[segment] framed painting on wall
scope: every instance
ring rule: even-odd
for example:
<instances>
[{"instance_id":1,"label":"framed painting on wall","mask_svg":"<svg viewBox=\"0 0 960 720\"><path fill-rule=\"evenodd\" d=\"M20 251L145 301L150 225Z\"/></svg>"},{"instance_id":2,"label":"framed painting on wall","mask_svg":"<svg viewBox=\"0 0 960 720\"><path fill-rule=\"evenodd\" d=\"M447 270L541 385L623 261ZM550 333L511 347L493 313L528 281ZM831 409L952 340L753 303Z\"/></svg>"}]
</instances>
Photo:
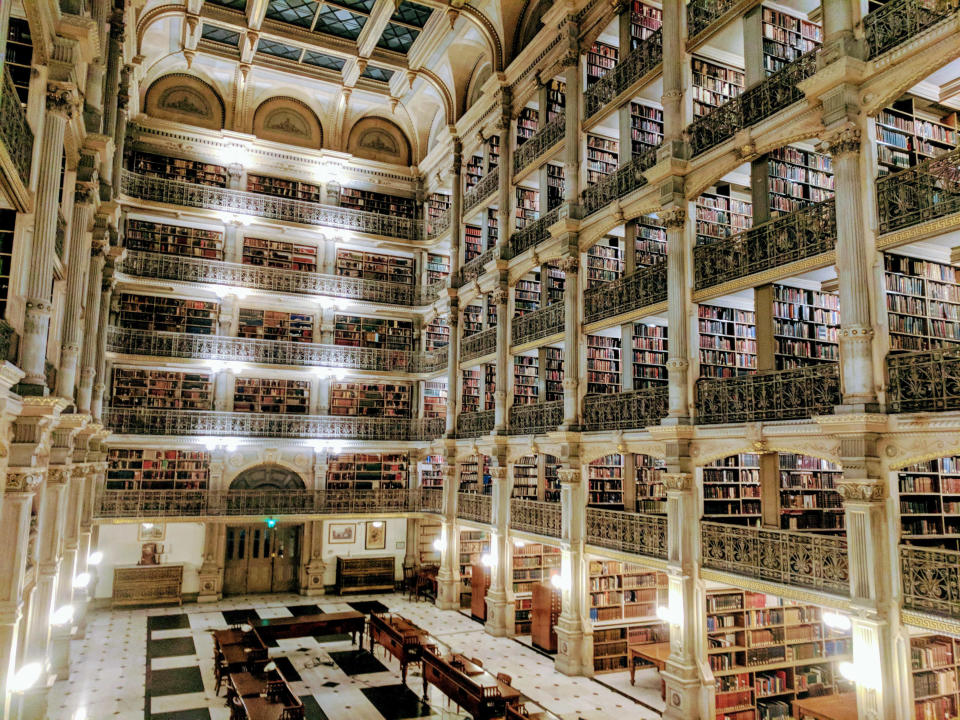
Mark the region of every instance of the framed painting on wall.
<instances>
[{"instance_id":1,"label":"framed painting on wall","mask_svg":"<svg viewBox=\"0 0 960 720\"><path fill-rule=\"evenodd\" d=\"M356 538L356 523L334 523L332 522L328 524L328 544L351 544L355 542Z\"/></svg>"},{"instance_id":2,"label":"framed painting on wall","mask_svg":"<svg viewBox=\"0 0 960 720\"><path fill-rule=\"evenodd\" d=\"M385 549L386 541L386 526L384 521L371 521L366 523L365 546L365 550L380 550Z\"/></svg>"},{"instance_id":3,"label":"framed painting on wall","mask_svg":"<svg viewBox=\"0 0 960 720\"><path fill-rule=\"evenodd\" d=\"M138 542L158 542L164 540L165 532L165 524L141 523L138 527Z\"/></svg>"}]
</instances>

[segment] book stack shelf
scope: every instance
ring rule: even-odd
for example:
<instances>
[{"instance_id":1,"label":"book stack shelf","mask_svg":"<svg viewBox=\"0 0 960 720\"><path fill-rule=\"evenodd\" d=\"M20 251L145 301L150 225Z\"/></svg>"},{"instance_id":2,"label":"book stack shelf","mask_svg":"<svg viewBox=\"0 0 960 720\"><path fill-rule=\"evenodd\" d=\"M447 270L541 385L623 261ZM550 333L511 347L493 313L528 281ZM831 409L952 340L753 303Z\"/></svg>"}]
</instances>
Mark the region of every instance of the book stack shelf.
<instances>
[{"instance_id":1,"label":"book stack shelf","mask_svg":"<svg viewBox=\"0 0 960 720\"><path fill-rule=\"evenodd\" d=\"M594 673L616 672L629 669L628 662L628 646L669 642L669 627L662 623L643 623L645 624L599 629L594 629L593 634L594 658Z\"/></svg>"},{"instance_id":2,"label":"book stack shelf","mask_svg":"<svg viewBox=\"0 0 960 720\"><path fill-rule=\"evenodd\" d=\"M496 169L499 164L500 150L499 143L500 139L498 134L493 134L487 139L486 144L488 152L488 172Z\"/></svg>"},{"instance_id":3,"label":"book stack shelf","mask_svg":"<svg viewBox=\"0 0 960 720\"><path fill-rule=\"evenodd\" d=\"M482 555L490 551L490 542L486 532L474 530L460 530L459 559L461 583L461 607L470 607L472 570L474 565L479 565Z\"/></svg>"},{"instance_id":4,"label":"book stack shelf","mask_svg":"<svg viewBox=\"0 0 960 720\"><path fill-rule=\"evenodd\" d=\"M129 169L134 172L148 176L181 181L194 184L206 185L224 188L227 187L228 177L226 168L220 165L153 154L140 151L132 151L129 157Z\"/></svg>"},{"instance_id":5,"label":"book stack shelf","mask_svg":"<svg viewBox=\"0 0 960 720\"><path fill-rule=\"evenodd\" d=\"M520 112L517 118L517 125L516 144L518 148L524 143L535 135L538 129L539 112L536 108L524 107Z\"/></svg>"},{"instance_id":6,"label":"book stack shelf","mask_svg":"<svg viewBox=\"0 0 960 720\"><path fill-rule=\"evenodd\" d=\"M414 285L414 259L406 257L346 249L338 249L336 259L336 274L341 276L359 278L376 281L410 285Z\"/></svg>"},{"instance_id":7,"label":"book stack shelf","mask_svg":"<svg viewBox=\"0 0 960 720\"><path fill-rule=\"evenodd\" d=\"M751 453L746 453L725 457L712 462L702 468L704 504L703 516L705 520L711 520L743 525L759 525L761 513L759 455Z\"/></svg>"},{"instance_id":8,"label":"book stack shelf","mask_svg":"<svg viewBox=\"0 0 960 720\"><path fill-rule=\"evenodd\" d=\"M926 159L938 156L957 147L958 141L958 124L956 111L912 96L905 96L880 112L877 116L875 124L877 157L879 175L883 176L915 165Z\"/></svg>"},{"instance_id":9,"label":"book stack shelf","mask_svg":"<svg viewBox=\"0 0 960 720\"><path fill-rule=\"evenodd\" d=\"M496 375L496 367L495 363L488 363L484 365L484 410L491 410L495 409Z\"/></svg>"},{"instance_id":10,"label":"book stack shelf","mask_svg":"<svg viewBox=\"0 0 960 720\"><path fill-rule=\"evenodd\" d=\"M622 367L621 362L621 343L620 338L595 335L587 335L587 394L614 394L620 392Z\"/></svg>"},{"instance_id":11,"label":"book stack shelf","mask_svg":"<svg viewBox=\"0 0 960 720\"><path fill-rule=\"evenodd\" d=\"M612 454L590 462L588 468L588 505L592 507L598 507L610 509L623 509L623 489L622 485L623 471L623 456L619 454Z\"/></svg>"},{"instance_id":12,"label":"book stack shelf","mask_svg":"<svg viewBox=\"0 0 960 720\"><path fill-rule=\"evenodd\" d=\"M925 461L905 467L898 472L901 530L901 541L907 544L938 547L954 550L960 549L960 457L948 456Z\"/></svg>"},{"instance_id":13,"label":"book stack shelf","mask_svg":"<svg viewBox=\"0 0 960 720\"><path fill-rule=\"evenodd\" d=\"M425 326L425 350L430 351L449 345L450 339L450 329L445 318L436 318Z\"/></svg>"},{"instance_id":14,"label":"book stack shelf","mask_svg":"<svg viewBox=\"0 0 960 720\"><path fill-rule=\"evenodd\" d=\"M586 259L587 267L587 277L588 289L598 285L611 282L620 278L624 271L624 259L619 240L614 237L607 237L602 241L593 245L588 250Z\"/></svg>"},{"instance_id":15,"label":"book stack shelf","mask_svg":"<svg viewBox=\"0 0 960 720\"><path fill-rule=\"evenodd\" d=\"M242 263L246 264L306 272L317 272L317 247L296 243L245 237L243 243Z\"/></svg>"},{"instance_id":16,"label":"book stack shelf","mask_svg":"<svg viewBox=\"0 0 960 720\"><path fill-rule=\"evenodd\" d=\"M834 196L834 178L832 172L832 160L829 155L801 149L793 146L786 146L773 150L768 157L768 166L770 205L770 210L773 217L794 212L808 205L829 199Z\"/></svg>"},{"instance_id":17,"label":"book stack shelf","mask_svg":"<svg viewBox=\"0 0 960 720\"><path fill-rule=\"evenodd\" d=\"M780 491L780 520L782 529L812 531L834 534L844 533L844 512L840 495L836 490L836 481L842 479L842 470L839 465L820 458L790 453L779 453Z\"/></svg>"},{"instance_id":18,"label":"book stack shelf","mask_svg":"<svg viewBox=\"0 0 960 720\"><path fill-rule=\"evenodd\" d=\"M339 416L377 417L411 418L411 405L412 387L408 384L362 383L351 383L337 382L331 384L331 414Z\"/></svg>"},{"instance_id":19,"label":"book stack shelf","mask_svg":"<svg viewBox=\"0 0 960 720\"><path fill-rule=\"evenodd\" d=\"M667 246L666 229L655 215L644 215L637 219L637 230L635 242L635 258L637 267L648 267L666 261Z\"/></svg>"},{"instance_id":20,"label":"book stack shelf","mask_svg":"<svg viewBox=\"0 0 960 720\"><path fill-rule=\"evenodd\" d=\"M698 306L700 347L700 377L732 377L755 372L757 366L755 313L750 311L703 304Z\"/></svg>"},{"instance_id":21,"label":"book stack shelf","mask_svg":"<svg viewBox=\"0 0 960 720\"><path fill-rule=\"evenodd\" d=\"M633 332L633 348L632 367L634 386L636 390L663 385L668 382L666 363L668 358L668 326L655 325L635 322Z\"/></svg>"},{"instance_id":22,"label":"book stack shelf","mask_svg":"<svg viewBox=\"0 0 960 720\"><path fill-rule=\"evenodd\" d=\"M641 567L617 561L590 560L589 565L590 618L594 625L625 620L639 620L656 621L658 605L667 605L667 575L661 572L645 570Z\"/></svg>"},{"instance_id":23,"label":"book stack shelf","mask_svg":"<svg viewBox=\"0 0 960 720\"><path fill-rule=\"evenodd\" d=\"M450 275L450 262L449 257L443 255L432 253L428 253L427 258L427 279L426 277L427 286L442 282Z\"/></svg>"},{"instance_id":24,"label":"book stack shelf","mask_svg":"<svg viewBox=\"0 0 960 720\"><path fill-rule=\"evenodd\" d=\"M487 249L497 246L499 232L497 210L496 208L487 208Z\"/></svg>"},{"instance_id":25,"label":"book stack shelf","mask_svg":"<svg viewBox=\"0 0 960 720\"><path fill-rule=\"evenodd\" d=\"M418 537L417 543L418 551L418 557L420 566L430 566L439 567L441 560L441 553L434 546L434 542L440 539L442 534L442 523L438 520L434 520L423 518L417 523Z\"/></svg>"},{"instance_id":26,"label":"book stack shelf","mask_svg":"<svg viewBox=\"0 0 960 720\"><path fill-rule=\"evenodd\" d=\"M478 369L467 369L462 371L462 382L461 413L468 413L479 412L481 409L481 392L482 370Z\"/></svg>"},{"instance_id":27,"label":"book stack shelf","mask_svg":"<svg viewBox=\"0 0 960 720\"><path fill-rule=\"evenodd\" d=\"M488 328L492 328L497 326L497 306L493 294L486 294L487 325Z\"/></svg>"},{"instance_id":28,"label":"book stack shelf","mask_svg":"<svg viewBox=\"0 0 960 720\"><path fill-rule=\"evenodd\" d=\"M536 310L540 307L541 299L541 292L540 273L535 270L523 279L518 281L515 287L514 302L515 317L519 317L529 312Z\"/></svg>"},{"instance_id":29,"label":"book stack shelf","mask_svg":"<svg viewBox=\"0 0 960 720\"><path fill-rule=\"evenodd\" d=\"M960 344L960 287L955 266L893 254L885 254L886 298L891 352L953 348Z\"/></svg>"},{"instance_id":30,"label":"book stack shelf","mask_svg":"<svg viewBox=\"0 0 960 720\"><path fill-rule=\"evenodd\" d=\"M478 184L484 175L483 164L483 157L480 155L473 155L467 164L465 177L466 191L468 191Z\"/></svg>"},{"instance_id":31,"label":"book stack shelf","mask_svg":"<svg viewBox=\"0 0 960 720\"><path fill-rule=\"evenodd\" d=\"M587 134L587 181L589 185L597 184L610 174L616 172L618 165L619 144L617 140L606 138L597 135Z\"/></svg>"},{"instance_id":32,"label":"book stack shelf","mask_svg":"<svg viewBox=\"0 0 960 720\"><path fill-rule=\"evenodd\" d=\"M514 382L513 405L519 405L536 404L539 399L538 377L539 369L537 356L514 356Z\"/></svg>"},{"instance_id":33,"label":"book stack shelf","mask_svg":"<svg viewBox=\"0 0 960 720\"><path fill-rule=\"evenodd\" d=\"M155 253L217 260L223 261L223 232L171 225L138 219L127 219L124 245L129 249Z\"/></svg>"},{"instance_id":34,"label":"book stack shelf","mask_svg":"<svg viewBox=\"0 0 960 720\"><path fill-rule=\"evenodd\" d=\"M220 305L216 302L154 296L138 295L125 293L120 296L120 327L134 329L154 331L202 334L215 334Z\"/></svg>"},{"instance_id":35,"label":"book stack shelf","mask_svg":"<svg viewBox=\"0 0 960 720\"><path fill-rule=\"evenodd\" d=\"M401 489L407 487L408 473L408 459L406 455L395 453L374 453L370 454L341 454L330 459L327 470L326 487L335 490Z\"/></svg>"},{"instance_id":36,"label":"book stack shelf","mask_svg":"<svg viewBox=\"0 0 960 720\"><path fill-rule=\"evenodd\" d=\"M958 669L960 654L960 640L942 635L921 635L910 637L910 657L914 713L915 720L951 720L957 717L960 706L960 684L958 684Z\"/></svg>"},{"instance_id":37,"label":"book stack shelf","mask_svg":"<svg viewBox=\"0 0 960 720\"><path fill-rule=\"evenodd\" d=\"M744 71L708 61L697 57L692 57L693 84L692 91L694 116L699 117L707 115L714 109L721 106L741 93L744 87Z\"/></svg>"},{"instance_id":38,"label":"book stack shelf","mask_svg":"<svg viewBox=\"0 0 960 720\"><path fill-rule=\"evenodd\" d=\"M479 305L469 305L464 308L463 314L464 336L468 337L483 331L482 312L482 307Z\"/></svg>"},{"instance_id":39,"label":"book stack shelf","mask_svg":"<svg viewBox=\"0 0 960 720\"><path fill-rule=\"evenodd\" d=\"M802 55L819 47L822 42L822 30L820 25L771 8L764 7L762 12L763 58L764 67L768 77L796 60Z\"/></svg>"},{"instance_id":40,"label":"book stack shelf","mask_svg":"<svg viewBox=\"0 0 960 720\"><path fill-rule=\"evenodd\" d=\"M188 490L207 489L209 480L210 464L210 454L206 452L120 448L110 448L108 452L108 467L106 477L106 490Z\"/></svg>"},{"instance_id":41,"label":"book stack shelf","mask_svg":"<svg viewBox=\"0 0 960 720\"><path fill-rule=\"evenodd\" d=\"M547 92L547 123L551 123L565 114L565 82L554 79L548 83Z\"/></svg>"},{"instance_id":42,"label":"book stack shelf","mask_svg":"<svg viewBox=\"0 0 960 720\"><path fill-rule=\"evenodd\" d=\"M489 456L485 455L479 456L475 455L470 457L460 464L459 492L478 493L484 494L487 492L485 478L489 476L489 466L490 460Z\"/></svg>"},{"instance_id":43,"label":"book stack shelf","mask_svg":"<svg viewBox=\"0 0 960 720\"><path fill-rule=\"evenodd\" d=\"M519 635L531 634L534 588L559 572L560 562L560 549L536 543L515 544L513 552L513 587L515 595L515 632Z\"/></svg>"},{"instance_id":44,"label":"book stack shelf","mask_svg":"<svg viewBox=\"0 0 960 720\"><path fill-rule=\"evenodd\" d=\"M10 17L9 22L4 65L9 71L11 79L19 97L21 104L27 105L33 55L33 47L32 38L28 21L22 18Z\"/></svg>"},{"instance_id":45,"label":"book stack shelf","mask_svg":"<svg viewBox=\"0 0 960 720\"><path fill-rule=\"evenodd\" d=\"M413 199L386 194L349 188L340 188L340 207L410 219L415 218L415 205Z\"/></svg>"},{"instance_id":46,"label":"book stack shelf","mask_svg":"<svg viewBox=\"0 0 960 720\"><path fill-rule=\"evenodd\" d=\"M630 106L631 112L631 148L633 157L648 149L658 147L662 144L664 131L663 120L663 109L636 102L631 102Z\"/></svg>"},{"instance_id":47,"label":"book stack shelf","mask_svg":"<svg viewBox=\"0 0 960 720\"><path fill-rule=\"evenodd\" d=\"M565 286L565 273L553 264L543 264L541 271L545 281L546 298L546 305L551 305L563 302L563 294Z\"/></svg>"},{"instance_id":48,"label":"book stack shelf","mask_svg":"<svg viewBox=\"0 0 960 720\"><path fill-rule=\"evenodd\" d=\"M662 26L662 11L658 8L645 4L639 0L633 0L631 14L631 49L636 49L640 44Z\"/></svg>"},{"instance_id":49,"label":"book stack shelf","mask_svg":"<svg viewBox=\"0 0 960 720\"><path fill-rule=\"evenodd\" d=\"M619 52L617 47L597 41L596 40L591 46L586 57L586 88L589 88L603 77L608 72L614 68L618 62Z\"/></svg>"},{"instance_id":50,"label":"book stack shelf","mask_svg":"<svg viewBox=\"0 0 960 720\"><path fill-rule=\"evenodd\" d=\"M234 402L234 412L293 414L309 414L309 404L310 382L306 381L279 379L267 379L240 377L235 379Z\"/></svg>"},{"instance_id":51,"label":"book stack shelf","mask_svg":"<svg viewBox=\"0 0 960 720\"><path fill-rule=\"evenodd\" d=\"M549 211L563 204L564 192L564 170L562 166L549 163L546 166L548 187L547 204L546 210Z\"/></svg>"},{"instance_id":52,"label":"book stack shelf","mask_svg":"<svg viewBox=\"0 0 960 720\"><path fill-rule=\"evenodd\" d=\"M428 226L432 226L444 219L451 206L451 199L450 195L439 193L433 193L429 195L427 202L427 218Z\"/></svg>"},{"instance_id":53,"label":"book stack shelf","mask_svg":"<svg viewBox=\"0 0 960 720\"><path fill-rule=\"evenodd\" d=\"M805 366L839 361L839 298L837 294L821 292L778 285L774 285L774 324L776 369L783 370Z\"/></svg>"},{"instance_id":54,"label":"book stack shelf","mask_svg":"<svg viewBox=\"0 0 960 720\"><path fill-rule=\"evenodd\" d=\"M563 400L563 378L564 374L563 355L563 349L554 347L548 347L544 348L545 360L544 374L545 378L545 402L550 402Z\"/></svg>"},{"instance_id":55,"label":"book stack shelf","mask_svg":"<svg viewBox=\"0 0 960 720\"><path fill-rule=\"evenodd\" d=\"M706 599L708 658L715 680L715 717L733 720L772 720L776 718L792 718L792 701L809 697L834 694L848 690L839 673L838 664L852 658L851 634L832 630L822 622L821 609L816 606L785 602L773 596L736 590L708 592Z\"/></svg>"},{"instance_id":56,"label":"book stack shelf","mask_svg":"<svg viewBox=\"0 0 960 720\"><path fill-rule=\"evenodd\" d=\"M244 308L240 308L239 315L238 337L252 338L275 341L313 342L313 316L302 314Z\"/></svg>"},{"instance_id":57,"label":"book stack shelf","mask_svg":"<svg viewBox=\"0 0 960 720\"><path fill-rule=\"evenodd\" d=\"M465 225L464 230L464 263L469 262L482 254L483 250L482 245L482 228L474 225Z\"/></svg>"},{"instance_id":58,"label":"book stack shelf","mask_svg":"<svg viewBox=\"0 0 960 720\"><path fill-rule=\"evenodd\" d=\"M342 346L412 351L414 342L414 330L412 321L383 318L376 318L336 314L334 318L334 344Z\"/></svg>"},{"instance_id":59,"label":"book stack shelf","mask_svg":"<svg viewBox=\"0 0 960 720\"><path fill-rule=\"evenodd\" d=\"M211 410L213 406L213 385L209 374L119 368L114 368L111 403L115 407L132 408L139 407L168 409Z\"/></svg>"},{"instance_id":60,"label":"book stack shelf","mask_svg":"<svg viewBox=\"0 0 960 720\"><path fill-rule=\"evenodd\" d=\"M752 203L732 196L728 185L714 193L704 193L696 199L696 244L700 245L713 243L749 229L752 225Z\"/></svg>"},{"instance_id":61,"label":"book stack shelf","mask_svg":"<svg viewBox=\"0 0 960 720\"><path fill-rule=\"evenodd\" d=\"M555 629L562 609L562 595L559 589L554 587L548 581L534 584L531 599L531 639L532 645L546 652L556 653L558 645Z\"/></svg>"},{"instance_id":62,"label":"book stack shelf","mask_svg":"<svg viewBox=\"0 0 960 720\"><path fill-rule=\"evenodd\" d=\"M287 198L302 201L316 203L320 203L320 187L316 185L299 181L283 179L253 174L247 174L247 191L249 192Z\"/></svg>"},{"instance_id":63,"label":"book stack shelf","mask_svg":"<svg viewBox=\"0 0 960 720\"><path fill-rule=\"evenodd\" d=\"M560 482L559 478L560 460L556 456L545 454L544 459L545 491L545 502L560 502Z\"/></svg>"},{"instance_id":64,"label":"book stack shelf","mask_svg":"<svg viewBox=\"0 0 960 720\"><path fill-rule=\"evenodd\" d=\"M423 389L424 411L424 418L428 419L445 418L447 411L447 391L446 382L442 380L426 381Z\"/></svg>"},{"instance_id":65,"label":"book stack shelf","mask_svg":"<svg viewBox=\"0 0 960 720\"><path fill-rule=\"evenodd\" d=\"M443 478L441 470L442 465L446 463L443 455L428 455L423 459L419 465L420 475L420 483L422 487L443 488Z\"/></svg>"},{"instance_id":66,"label":"book stack shelf","mask_svg":"<svg viewBox=\"0 0 960 720\"><path fill-rule=\"evenodd\" d=\"M636 453L634 457L636 484L636 512L641 513L659 515L666 515L666 490L662 476L666 469L665 463L662 459L643 454Z\"/></svg>"},{"instance_id":67,"label":"book stack shelf","mask_svg":"<svg viewBox=\"0 0 960 720\"><path fill-rule=\"evenodd\" d=\"M537 500L538 494L538 455L519 457L513 464L514 481L512 493L513 498Z\"/></svg>"},{"instance_id":68,"label":"book stack shelf","mask_svg":"<svg viewBox=\"0 0 960 720\"><path fill-rule=\"evenodd\" d=\"M515 226L518 231L522 229L539 217L539 192L535 190L521 187L516 187L516 197Z\"/></svg>"},{"instance_id":69,"label":"book stack shelf","mask_svg":"<svg viewBox=\"0 0 960 720\"><path fill-rule=\"evenodd\" d=\"M16 210L0 210L0 317L4 317L8 298L12 271L12 262L16 217Z\"/></svg>"}]
</instances>

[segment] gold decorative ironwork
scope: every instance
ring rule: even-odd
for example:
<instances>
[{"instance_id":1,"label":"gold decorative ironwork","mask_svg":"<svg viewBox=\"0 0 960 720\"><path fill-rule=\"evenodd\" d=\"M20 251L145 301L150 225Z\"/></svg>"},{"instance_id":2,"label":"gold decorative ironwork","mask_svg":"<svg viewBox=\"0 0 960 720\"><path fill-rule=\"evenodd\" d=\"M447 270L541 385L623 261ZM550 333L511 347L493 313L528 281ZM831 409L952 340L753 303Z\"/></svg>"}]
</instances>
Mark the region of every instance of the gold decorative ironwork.
<instances>
[{"instance_id":1,"label":"gold decorative ironwork","mask_svg":"<svg viewBox=\"0 0 960 720\"><path fill-rule=\"evenodd\" d=\"M443 492L442 488L431 488L422 487L420 490L420 510L423 512L442 514L443 510Z\"/></svg>"},{"instance_id":2,"label":"gold decorative ironwork","mask_svg":"<svg viewBox=\"0 0 960 720\"><path fill-rule=\"evenodd\" d=\"M636 429L658 424L668 413L669 408L668 389L665 385L614 394L589 395L584 398L583 409L583 423L585 431L619 430Z\"/></svg>"},{"instance_id":3,"label":"gold decorative ironwork","mask_svg":"<svg viewBox=\"0 0 960 720\"><path fill-rule=\"evenodd\" d=\"M459 492L457 500L457 518L488 524L491 524L492 508L492 498L488 495L472 493Z\"/></svg>"},{"instance_id":4,"label":"gold decorative ironwork","mask_svg":"<svg viewBox=\"0 0 960 720\"><path fill-rule=\"evenodd\" d=\"M928 159L911 168L877 179L876 190L880 232L885 233L903 229L927 221L960 212L960 148L937 157Z\"/></svg>"},{"instance_id":5,"label":"gold decorative ironwork","mask_svg":"<svg viewBox=\"0 0 960 720\"><path fill-rule=\"evenodd\" d=\"M459 270L456 280L456 287L461 287L471 281L478 278L486 273L486 265L496 257L496 247L491 247L479 255L463 265Z\"/></svg>"},{"instance_id":6,"label":"gold decorative ironwork","mask_svg":"<svg viewBox=\"0 0 960 720\"><path fill-rule=\"evenodd\" d=\"M666 518L662 516L634 513L596 508L586 508L586 543L596 546L656 558L667 559L667 527Z\"/></svg>"},{"instance_id":7,"label":"gold decorative ironwork","mask_svg":"<svg viewBox=\"0 0 960 720\"><path fill-rule=\"evenodd\" d=\"M464 213L472 209L489 196L498 190L499 184L499 168L494 168L487 173L476 185L464 194L463 199L463 209Z\"/></svg>"},{"instance_id":8,"label":"gold decorative ironwork","mask_svg":"<svg viewBox=\"0 0 960 720\"><path fill-rule=\"evenodd\" d=\"M534 162L545 152L563 140L565 129L565 115L562 114L536 132L532 137L519 146L514 154L514 173L518 173Z\"/></svg>"},{"instance_id":9,"label":"gold decorative ironwork","mask_svg":"<svg viewBox=\"0 0 960 720\"><path fill-rule=\"evenodd\" d=\"M895 354L887 356L888 380L887 402L890 412L896 413L953 410L960 408L960 350L933 350L927 351Z\"/></svg>"},{"instance_id":10,"label":"gold decorative ironwork","mask_svg":"<svg viewBox=\"0 0 960 720\"><path fill-rule=\"evenodd\" d=\"M493 430L495 422L495 410L485 410L481 411L468 413L460 413L457 419L457 436L463 438L473 438L489 434Z\"/></svg>"},{"instance_id":11,"label":"gold decorative ironwork","mask_svg":"<svg viewBox=\"0 0 960 720\"><path fill-rule=\"evenodd\" d=\"M536 220L516 232L511 236L509 245L511 256L515 256L550 239L549 227L558 221L560 208L557 207L542 215Z\"/></svg>"},{"instance_id":12,"label":"gold decorative ironwork","mask_svg":"<svg viewBox=\"0 0 960 720\"><path fill-rule=\"evenodd\" d=\"M663 50L662 45L662 31L658 29L622 59L598 81L586 90L583 96L584 116L589 119L645 75L655 69L662 61Z\"/></svg>"},{"instance_id":13,"label":"gold decorative ironwork","mask_svg":"<svg viewBox=\"0 0 960 720\"><path fill-rule=\"evenodd\" d=\"M26 113L9 73L8 69L4 67L2 94L0 94L0 136L10 158L16 168L24 187L29 187L34 137L33 133L27 120Z\"/></svg>"},{"instance_id":14,"label":"gold decorative ironwork","mask_svg":"<svg viewBox=\"0 0 960 720\"><path fill-rule=\"evenodd\" d=\"M559 503L537 501L521 499L510 499L510 529L556 538L561 538L561 507Z\"/></svg>"},{"instance_id":15,"label":"gold decorative ironwork","mask_svg":"<svg viewBox=\"0 0 960 720\"><path fill-rule=\"evenodd\" d=\"M644 307L667 301L667 261L652 266L641 268L630 274L608 283L599 284L584 292L584 306L585 322L590 323L612 317Z\"/></svg>"},{"instance_id":16,"label":"gold decorative ironwork","mask_svg":"<svg viewBox=\"0 0 960 720\"><path fill-rule=\"evenodd\" d=\"M514 405L510 408L509 421L509 434L516 435L542 434L555 430L563 421L563 399L549 402L521 405Z\"/></svg>"},{"instance_id":17,"label":"gold decorative ironwork","mask_svg":"<svg viewBox=\"0 0 960 720\"><path fill-rule=\"evenodd\" d=\"M496 348L497 327L493 327L463 338L461 342L461 357L462 361L468 361L495 352Z\"/></svg>"},{"instance_id":18,"label":"gold decorative ironwork","mask_svg":"<svg viewBox=\"0 0 960 720\"><path fill-rule=\"evenodd\" d=\"M862 23L868 59L873 59L909 40L958 11L958 4L951 0L893 0L864 16Z\"/></svg>"},{"instance_id":19,"label":"gold decorative ironwork","mask_svg":"<svg viewBox=\"0 0 960 720\"><path fill-rule=\"evenodd\" d=\"M514 319L511 325L511 340L513 345L520 345L555 335L564 331L564 306L561 302L527 313L520 317Z\"/></svg>"},{"instance_id":20,"label":"gold decorative ironwork","mask_svg":"<svg viewBox=\"0 0 960 720\"><path fill-rule=\"evenodd\" d=\"M901 545L900 556L902 595L903 608L953 618L960 618L960 553L952 550Z\"/></svg>"},{"instance_id":21,"label":"gold decorative ironwork","mask_svg":"<svg viewBox=\"0 0 960 720\"><path fill-rule=\"evenodd\" d=\"M614 201L647 184L647 180L642 173L655 165L657 161L657 148L649 148L640 154L635 156L614 172L582 191L580 204L584 216L589 215L604 208Z\"/></svg>"}]
</instances>

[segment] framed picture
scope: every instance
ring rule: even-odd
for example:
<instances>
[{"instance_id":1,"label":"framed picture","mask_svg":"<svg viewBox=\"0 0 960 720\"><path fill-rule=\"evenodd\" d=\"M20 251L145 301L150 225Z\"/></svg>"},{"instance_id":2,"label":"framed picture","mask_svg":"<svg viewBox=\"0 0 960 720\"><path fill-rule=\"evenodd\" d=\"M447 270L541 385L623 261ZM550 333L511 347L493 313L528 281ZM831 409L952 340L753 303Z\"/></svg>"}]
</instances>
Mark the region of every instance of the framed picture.
<instances>
[{"instance_id":1,"label":"framed picture","mask_svg":"<svg viewBox=\"0 0 960 720\"><path fill-rule=\"evenodd\" d=\"M332 522L328 524L328 544L351 544L355 542L356 538L356 523L334 523Z\"/></svg>"},{"instance_id":2,"label":"framed picture","mask_svg":"<svg viewBox=\"0 0 960 720\"><path fill-rule=\"evenodd\" d=\"M145 542L158 542L164 540L165 532L165 524L141 523L138 527L138 541L142 543Z\"/></svg>"},{"instance_id":3,"label":"framed picture","mask_svg":"<svg viewBox=\"0 0 960 720\"><path fill-rule=\"evenodd\" d=\"M378 550L385 549L386 539L386 523L383 521L370 521L366 523L365 546L365 550Z\"/></svg>"},{"instance_id":4,"label":"framed picture","mask_svg":"<svg viewBox=\"0 0 960 720\"><path fill-rule=\"evenodd\" d=\"M164 551L163 545L155 542L148 542L141 545L141 558L138 564L142 566L147 565L159 565L162 561L162 555Z\"/></svg>"}]
</instances>

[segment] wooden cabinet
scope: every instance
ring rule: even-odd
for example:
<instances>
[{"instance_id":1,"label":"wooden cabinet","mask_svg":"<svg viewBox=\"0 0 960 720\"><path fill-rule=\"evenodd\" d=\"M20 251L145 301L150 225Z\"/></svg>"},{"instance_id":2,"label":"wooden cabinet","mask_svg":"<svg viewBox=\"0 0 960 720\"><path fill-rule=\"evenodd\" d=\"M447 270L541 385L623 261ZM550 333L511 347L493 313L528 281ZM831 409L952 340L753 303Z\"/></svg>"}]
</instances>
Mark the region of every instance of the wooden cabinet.
<instances>
[{"instance_id":1,"label":"wooden cabinet","mask_svg":"<svg viewBox=\"0 0 960 720\"><path fill-rule=\"evenodd\" d=\"M533 645L548 652L557 652L557 638L555 627L558 622L561 609L561 591L548 582L542 582L533 586L531 622L531 639Z\"/></svg>"},{"instance_id":2,"label":"wooden cabinet","mask_svg":"<svg viewBox=\"0 0 960 720\"><path fill-rule=\"evenodd\" d=\"M389 592L395 590L395 564L394 557L381 557L337 558L337 589L340 594L355 592L373 592L378 591Z\"/></svg>"},{"instance_id":3,"label":"wooden cabinet","mask_svg":"<svg viewBox=\"0 0 960 720\"><path fill-rule=\"evenodd\" d=\"M183 564L143 566L135 565L114 567L112 606L157 604L175 602L179 604L182 600Z\"/></svg>"},{"instance_id":4,"label":"wooden cabinet","mask_svg":"<svg viewBox=\"0 0 960 720\"><path fill-rule=\"evenodd\" d=\"M491 582L488 568L480 563L477 563L472 566L471 575L471 614L474 618L485 621L487 616L485 600L486 594Z\"/></svg>"}]
</instances>

